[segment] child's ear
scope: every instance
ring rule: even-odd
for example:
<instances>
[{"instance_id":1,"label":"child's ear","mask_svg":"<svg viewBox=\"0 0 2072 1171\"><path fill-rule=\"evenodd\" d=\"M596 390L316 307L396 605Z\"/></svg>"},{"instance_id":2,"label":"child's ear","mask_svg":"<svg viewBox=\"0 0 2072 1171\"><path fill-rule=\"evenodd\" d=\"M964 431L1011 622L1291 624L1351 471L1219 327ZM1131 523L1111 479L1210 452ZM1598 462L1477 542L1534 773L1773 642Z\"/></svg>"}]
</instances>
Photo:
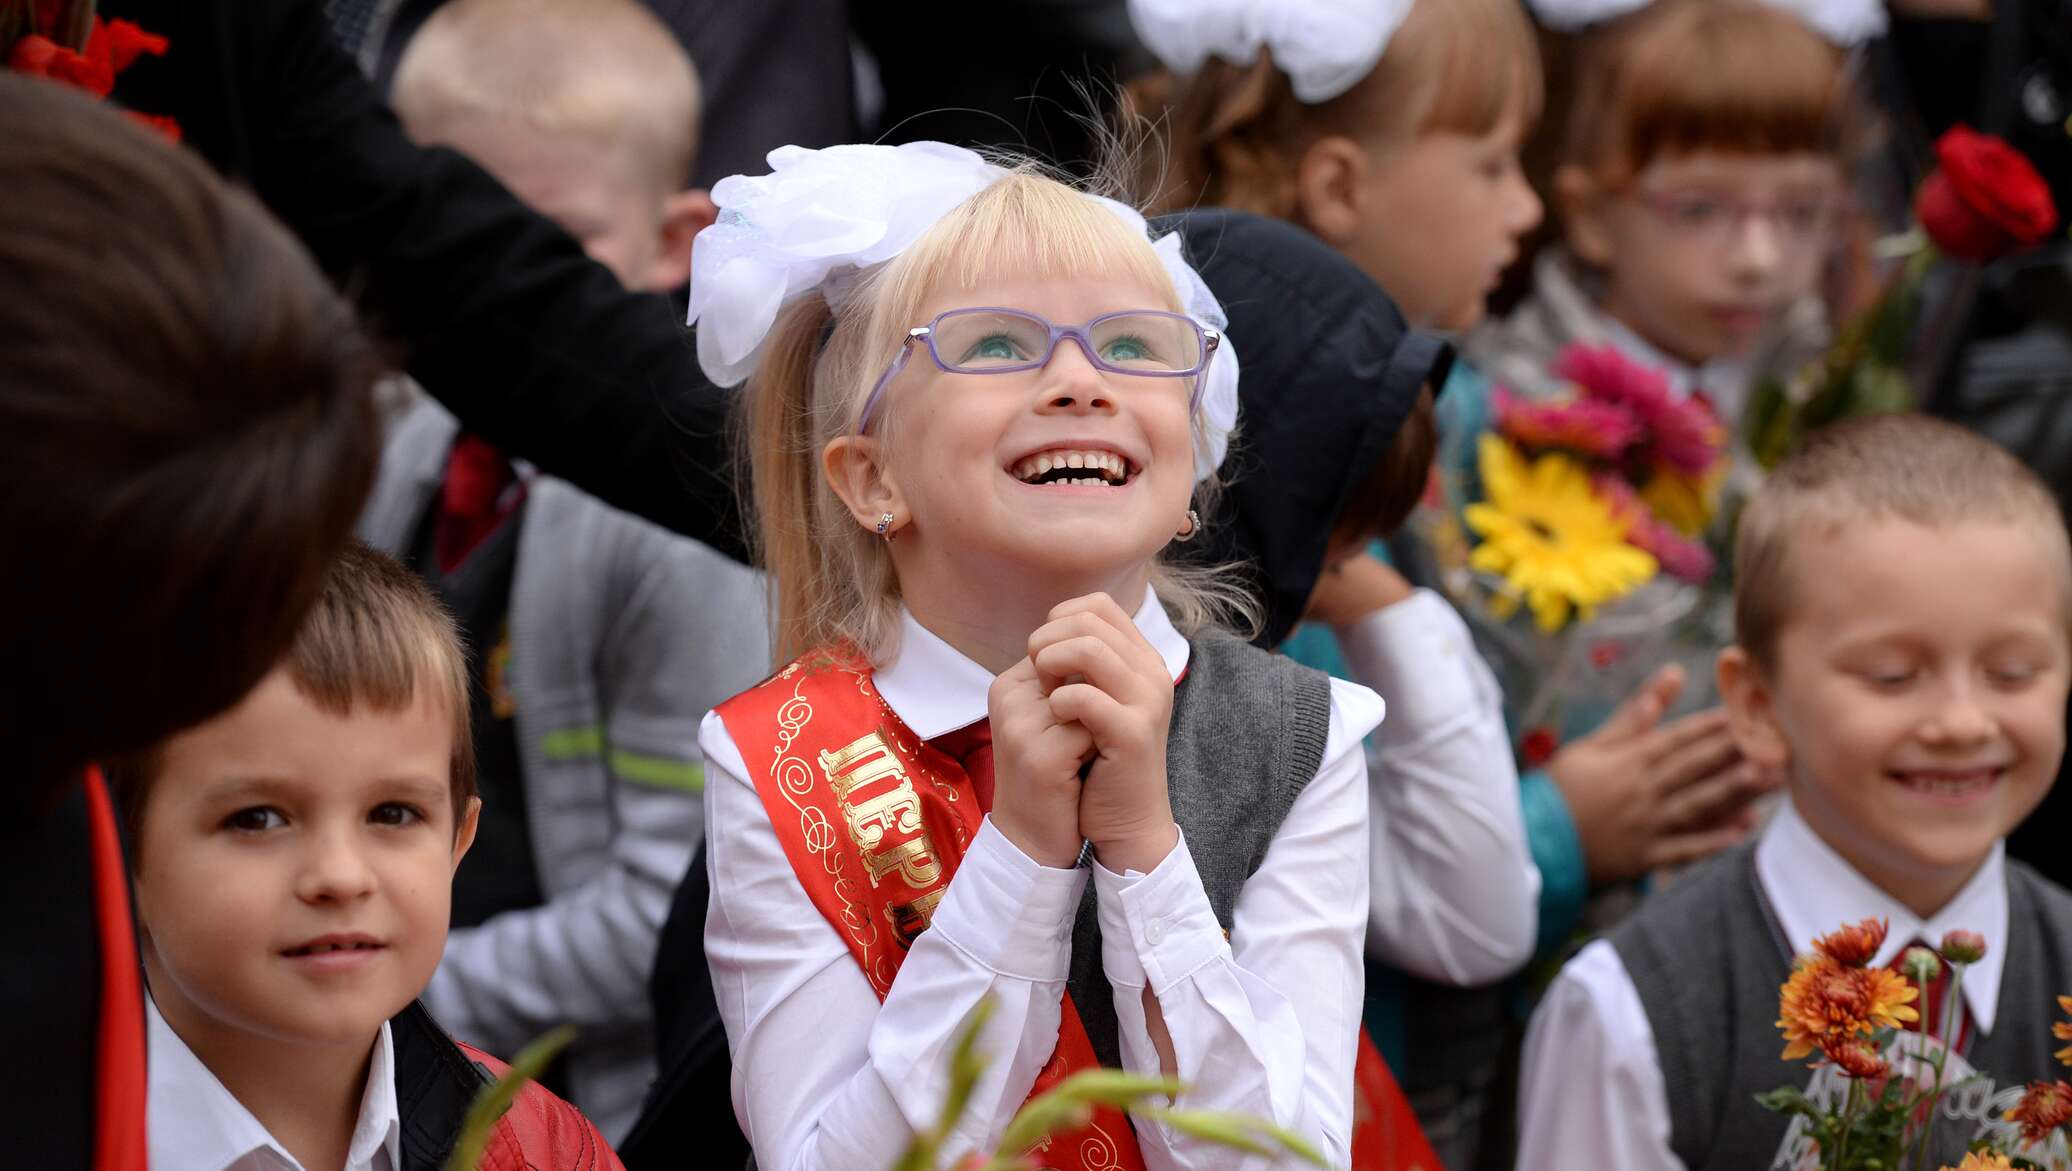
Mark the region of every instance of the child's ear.
<instances>
[{"instance_id":1,"label":"child's ear","mask_svg":"<svg viewBox=\"0 0 2072 1171\"><path fill-rule=\"evenodd\" d=\"M1358 234L1364 216L1359 195L1369 159L1359 143L1342 135L1325 136L1304 151L1296 166L1297 212L1302 223L1330 245L1342 248Z\"/></svg>"},{"instance_id":2,"label":"child's ear","mask_svg":"<svg viewBox=\"0 0 2072 1171\"><path fill-rule=\"evenodd\" d=\"M886 513L893 517L884 530L888 534L906 526L912 518L893 474L885 462L883 445L875 437L851 435L831 440L823 451L823 469L833 490L860 526L873 533L878 532Z\"/></svg>"},{"instance_id":3,"label":"child's ear","mask_svg":"<svg viewBox=\"0 0 2072 1171\"><path fill-rule=\"evenodd\" d=\"M667 292L683 286L689 280L693 242L698 233L716 221L718 208L705 189L692 189L673 194L664 201L659 227L658 249L647 282L649 291Z\"/></svg>"},{"instance_id":4,"label":"child's ear","mask_svg":"<svg viewBox=\"0 0 2072 1171\"><path fill-rule=\"evenodd\" d=\"M1596 268L1606 268L1611 263L1613 250L1605 218L1611 195L1584 167L1569 163L1557 169L1553 178L1553 192L1559 211L1565 240L1569 247L1583 262Z\"/></svg>"},{"instance_id":5,"label":"child's ear","mask_svg":"<svg viewBox=\"0 0 2072 1171\"><path fill-rule=\"evenodd\" d=\"M1720 651L1716 666L1716 678L1729 718L1729 726L1737 747L1745 759L1758 765L1781 769L1789 763L1789 745L1777 721L1772 691L1762 669L1744 648L1736 645Z\"/></svg>"},{"instance_id":6,"label":"child's ear","mask_svg":"<svg viewBox=\"0 0 2072 1171\"><path fill-rule=\"evenodd\" d=\"M470 797L456 827L452 860L453 869L457 872L458 867L475 840L479 822L479 815L482 803L480 797Z\"/></svg>"}]
</instances>

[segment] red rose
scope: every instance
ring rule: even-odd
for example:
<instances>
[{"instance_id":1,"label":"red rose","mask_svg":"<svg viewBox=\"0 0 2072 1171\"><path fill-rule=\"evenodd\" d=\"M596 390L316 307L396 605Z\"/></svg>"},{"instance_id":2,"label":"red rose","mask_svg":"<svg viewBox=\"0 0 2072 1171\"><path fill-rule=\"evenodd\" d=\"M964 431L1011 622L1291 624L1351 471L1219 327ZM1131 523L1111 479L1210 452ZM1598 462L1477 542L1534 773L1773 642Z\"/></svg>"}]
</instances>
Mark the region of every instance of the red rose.
<instances>
[{"instance_id":1,"label":"red rose","mask_svg":"<svg viewBox=\"0 0 2072 1171\"><path fill-rule=\"evenodd\" d=\"M1916 197L1915 216L1942 253L1961 260L1983 262L2041 242L2057 225L2057 212L2048 187L2028 159L1998 138L1957 125L1944 134L1936 145L1940 167L1923 183Z\"/></svg>"},{"instance_id":2,"label":"red rose","mask_svg":"<svg viewBox=\"0 0 2072 1171\"><path fill-rule=\"evenodd\" d=\"M1559 747L1558 739L1549 728L1537 727L1528 731L1520 742L1520 755L1523 762L1528 768L1540 767L1555 755Z\"/></svg>"}]
</instances>

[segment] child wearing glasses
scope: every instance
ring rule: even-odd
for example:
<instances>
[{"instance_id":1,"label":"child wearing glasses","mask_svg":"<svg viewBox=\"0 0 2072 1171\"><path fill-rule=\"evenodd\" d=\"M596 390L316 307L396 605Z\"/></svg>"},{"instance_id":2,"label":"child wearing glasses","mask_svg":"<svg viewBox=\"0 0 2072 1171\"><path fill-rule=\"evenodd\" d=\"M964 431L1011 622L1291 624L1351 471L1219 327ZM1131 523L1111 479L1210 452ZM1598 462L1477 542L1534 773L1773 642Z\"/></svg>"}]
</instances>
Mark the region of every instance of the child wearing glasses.
<instances>
[{"instance_id":1,"label":"child wearing glasses","mask_svg":"<svg viewBox=\"0 0 2072 1171\"><path fill-rule=\"evenodd\" d=\"M943 1157L990 1150L1025 1099L1096 1063L1182 1079L1181 1105L1271 1118L1343 1165L1351 1150L1368 846L1363 738L1383 716L1378 697L1250 647L1220 625L1243 616L1238 594L1213 574L1170 565L1168 547L1192 537L1235 419L1236 357L1217 305L1169 235L1154 244L1128 208L937 143L774 151L771 176L730 178L713 189L724 212L694 254L693 304L701 360L717 382L749 381L744 399L761 551L777 585L778 674L718 708L703 725L712 895L705 943L731 1053L733 1107L762 1167L884 1166L942 1113L953 1048L978 1004L993 1005L977 1044L986 1064ZM1106 1112L1048 1144L1043 1161L1058 1168L1198 1166L1227 1156L1157 1119Z\"/></svg>"},{"instance_id":2,"label":"child wearing glasses","mask_svg":"<svg viewBox=\"0 0 2072 1171\"><path fill-rule=\"evenodd\" d=\"M1467 352L1495 383L1529 395L1556 390L1555 357L1568 344L1609 344L1668 375L1674 390L1707 395L1729 427L1737 426L1751 386L1764 374L1788 374L1821 351L1827 330L1816 291L1833 246L1845 186L1839 136L1845 94L1840 52L1801 18L1757 0L1661 0L1632 15L1585 32L1574 49L1575 88L1551 184L1563 238L1535 261L1531 294L1514 313L1471 336Z\"/></svg>"}]
</instances>

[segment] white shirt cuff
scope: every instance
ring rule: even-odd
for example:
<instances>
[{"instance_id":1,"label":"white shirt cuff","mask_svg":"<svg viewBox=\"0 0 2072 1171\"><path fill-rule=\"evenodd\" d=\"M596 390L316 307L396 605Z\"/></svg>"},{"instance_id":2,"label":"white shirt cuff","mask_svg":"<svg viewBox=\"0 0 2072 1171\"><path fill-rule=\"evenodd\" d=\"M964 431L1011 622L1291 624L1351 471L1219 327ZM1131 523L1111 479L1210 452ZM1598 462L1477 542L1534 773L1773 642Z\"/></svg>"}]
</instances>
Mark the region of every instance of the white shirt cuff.
<instances>
[{"instance_id":1,"label":"white shirt cuff","mask_svg":"<svg viewBox=\"0 0 2072 1171\"><path fill-rule=\"evenodd\" d=\"M1422 732L1480 709L1494 697L1485 695L1479 675L1486 674L1466 625L1448 602L1429 589L1419 588L1405 601L1370 613L1340 633L1340 646L1353 676L1387 698L1390 717L1380 732L1383 742L1412 741Z\"/></svg>"},{"instance_id":2,"label":"white shirt cuff","mask_svg":"<svg viewBox=\"0 0 2072 1171\"><path fill-rule=\"evenodd\" d=\"M980 965L997 974L1031 982L1063 982L1069 973L1072 926L1087 878L1083 869L1050 869L1033 860L996 829L988 815L968 849L931 921L931 930Z\"/></svg>"},{"instance_id":3,"label":"white shirt cuff","mask_svg":"<svg viewBox=\"0 0 2072 1171\"><path fill-rule=\"evenodd\" d=\"M1129 871L1119 876L1093 859L1092 864L1103 947L1103 969L1112 985L1141 989L1148 983L1155 995L1163 996L1167 990L1222 954L1229 944L1210 904L1182 832L1172 851L1148 874Z\"/></svg>"}]
</instances>

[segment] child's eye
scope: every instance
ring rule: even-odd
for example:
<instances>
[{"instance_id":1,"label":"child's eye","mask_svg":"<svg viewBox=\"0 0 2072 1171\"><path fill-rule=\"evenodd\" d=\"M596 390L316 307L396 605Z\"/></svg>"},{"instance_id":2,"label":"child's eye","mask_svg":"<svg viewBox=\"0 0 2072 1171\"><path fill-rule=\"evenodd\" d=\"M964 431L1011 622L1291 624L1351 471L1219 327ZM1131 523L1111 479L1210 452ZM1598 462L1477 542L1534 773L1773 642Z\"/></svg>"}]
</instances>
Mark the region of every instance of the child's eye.
<instances>
[{"instance_id":1,"label":"child's eye","mask_svg":"<svg viewBox=\"0 0 2072 1171\"><path fill-rule=\"evenodd\" d=\"M1861 677L1874 686L1883 689L1891 689L1905 686L1915 678L1916 672L1913 668L1884 667L1860 671Z\"/></svg>"},{"instance_id":2,"label":"child's eye","mask_svg":"<svg viewBox=\"0 0 2072 1171\"><path fill-rule=\"evenodd\" d=\"M1026 361L1027 357L1016 339L1006 334L995 333L981 338L974 342L959 360L960 364L974 362Z\"/></svg>"},{"instance_id":3,"label":"child's eye","mask_svg":"<svg viewBox=\"0 0 2072 1171\"><path fill-rule=\"evenodd\" d=\"M1151 357L1150 347L1143 339L1131 336L1122 336L1110 340L1104 348L1103 357L1110 362L1121 362L1142 361Z\"/></svg>"},{"instance_id":4,"label":"child's eye","mask_svg":"<svg viewBox=\"0 0 2072 1171\"><path fill-rule=\"evenodd\" d=\"M1675 222L1690 226L1705 226L1717 220L1723 214L1723 203L1709 197L1695 196L1670 201L1667 205L1671 217Z\"/></svg>"},{"instance_id":5,"label":"child's eye","mask_svg":"<svg viewBox=\"0 0 2072 1171\"><path fill-rule=\"evenodd\" d=\"M369 813L369 821L378 825L397 827L418 823L425 820L423 812L415 806L398 802L391 802L378 805Z\"/></svg>"},{"instance_id":6,"label":"child's eye","mask_svg":"<svg viewBox=\"0 0 2072 1171\"><path fill-rule=\"evenodd\" d=\"M2006 687L2017 687L2033 680L2038 673L2037 668L2027 665L2002 665L1989 668L1988 673L1989 679L1996 685Z\"/></svg>"},{"instance_id":7,"label":"child's eye","mask_svg":"<svg viewBox=\"0 0 2072 1171\"><path fill-rule=\"evenodd\" d=\"M285 817L276 809L269 807L252 807L236 811L226 817L223 822L224 828L243 833L256 833L285 826Z\"/></svg>"}]
</instances>

